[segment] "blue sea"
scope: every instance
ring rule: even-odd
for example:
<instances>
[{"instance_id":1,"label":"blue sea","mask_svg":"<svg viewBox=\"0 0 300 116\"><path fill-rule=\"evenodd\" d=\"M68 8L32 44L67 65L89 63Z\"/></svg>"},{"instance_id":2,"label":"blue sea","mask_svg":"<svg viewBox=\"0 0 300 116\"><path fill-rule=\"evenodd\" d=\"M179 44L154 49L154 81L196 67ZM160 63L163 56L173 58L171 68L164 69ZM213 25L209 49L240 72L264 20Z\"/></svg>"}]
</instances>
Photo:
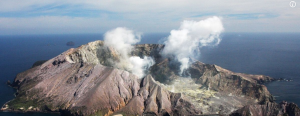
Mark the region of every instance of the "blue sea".
<instances>
[{"instance_id":1,"label":"blue sea","mask_svg":"<svg viewBox=\"0 0 300 116\"><path fill-rule=\"evenodd\" d=\"M300 105L300 37L300 33L224 33L222 36L222 41L218 46L202 48L199 60L205 63L214 64L218 65L222 67L236 72L254 74L261 74L270 76L274 78L282 78L291 79L294 81L278 81L265 84L270 92L274 95L278 102L285 100ZM72 47L66 46L66 42L73 41L75 44L74 48L95 40L103 40L103 34L74 34L72 35L5 35L0 36L0 105L14 98L15 90L5 84L9 79L11 83L17 74L30 68L35 61L42 60L46 60L54 57ZM162 39L168 36L168 33L154 33L150 34L144 34L142 41L139 43L160 43ZM57 116L60 114L32 113L22 113L0 112L1 116Z\"/></svg>"}]
</instances>

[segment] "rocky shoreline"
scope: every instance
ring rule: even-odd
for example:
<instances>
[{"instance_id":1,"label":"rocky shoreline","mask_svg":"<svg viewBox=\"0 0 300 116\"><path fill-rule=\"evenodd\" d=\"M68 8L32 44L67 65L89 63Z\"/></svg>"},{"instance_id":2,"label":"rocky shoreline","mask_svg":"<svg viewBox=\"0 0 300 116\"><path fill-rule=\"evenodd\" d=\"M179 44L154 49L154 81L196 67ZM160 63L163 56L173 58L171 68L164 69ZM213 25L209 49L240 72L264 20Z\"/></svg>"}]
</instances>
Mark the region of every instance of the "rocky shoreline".
<instances>
[{"instance_id":1,"label":"rocky shoreline","mask_svg":"<svg viewBox=\"0 0 300 116\"><path fill-rule=\"evenodd\" d=\"M177 75L178 67L172 59L161 56L159 53L164 47L164 45L156 44L147 44L135 45L130 55L142 57L147 56L153 57L156 63L147 71L147 75L141 79L135 75L128 71L114 67L111 60L115 61L119 60L118 52L111 48L105 47L103 41L94 41L76 48L72 48L57 56L47 61L36 63L32 68L17 75L14 81L10 85L18 90L16 94L16 98L4 104L0 111L27 112L59 112L64 115L164 115L172 115L176 116L187 115L219 114L221 115L244 116L248 115L261 116L269 116L278 115L299 116L300 112L299 108L296 104L290 103L277 104L271 94L263 84L268 82L277 81L269 76L259 75L253 75L233 72L216 65L207 64L194 60L190 67L185 71L188 76Z\"/></svg>"}]
</instances>

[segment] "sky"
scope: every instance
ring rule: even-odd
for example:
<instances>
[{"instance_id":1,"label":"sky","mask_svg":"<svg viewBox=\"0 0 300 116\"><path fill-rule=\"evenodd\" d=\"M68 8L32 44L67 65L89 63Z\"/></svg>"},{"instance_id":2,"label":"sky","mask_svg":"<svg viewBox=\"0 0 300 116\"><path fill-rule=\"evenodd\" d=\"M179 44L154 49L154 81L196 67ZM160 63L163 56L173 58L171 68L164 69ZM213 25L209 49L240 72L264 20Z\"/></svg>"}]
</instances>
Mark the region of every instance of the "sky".
<instances>
[{"instance_id":1,"label":"sky","mask_svg":"<svg viewBox=\"0 0 300 116\"><path fill-rule=\"evenodd\" d=\"M300 32L300 0L294 0L297 4L295 8L290 7L291 0L0 0L0 35L31 34L61 34L94 33L104 33L109 30L119 27L126 27L135 31L143 33L167 33L174 29L178 29L182 21L187 20L193 20L198 21L209 17L216 16L221 17L226 32Z\"/></svg>"}]
</instances>

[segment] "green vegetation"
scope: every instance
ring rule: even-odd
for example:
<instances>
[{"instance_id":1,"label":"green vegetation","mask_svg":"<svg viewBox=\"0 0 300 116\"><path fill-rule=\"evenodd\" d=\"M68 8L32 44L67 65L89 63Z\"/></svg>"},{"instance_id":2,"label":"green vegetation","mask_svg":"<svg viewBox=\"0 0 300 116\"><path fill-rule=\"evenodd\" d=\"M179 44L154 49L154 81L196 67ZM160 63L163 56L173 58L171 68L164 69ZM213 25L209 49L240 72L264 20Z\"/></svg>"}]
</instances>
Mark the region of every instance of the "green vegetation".
<instances>
[{"instance_id":1,"label":"green vegetation","mask_svg":"<svg viewBox=\"0 0 300 116\"><path fill-rule=\"evenodd\" d=\"M103 116L109 112L109 110L105 109L101 109L103 110L99 110L94 114L89 115L91 116Z\"/></svg>"},{"instance_id":2,"label":"green vegetation","mask_svg":"<svg viewBox=\"0 0 300 116\"><path fill-rule=\"evenodd\" d=\"M32 106L33 107L37 107L38 102L36 101L38 100L27 100L23 98L19 97L18 97L13 100L9 102L8 103L10 109L17 109L24 108L24 110L26 110L30 107Z\"/></svg>"}]
</instances>

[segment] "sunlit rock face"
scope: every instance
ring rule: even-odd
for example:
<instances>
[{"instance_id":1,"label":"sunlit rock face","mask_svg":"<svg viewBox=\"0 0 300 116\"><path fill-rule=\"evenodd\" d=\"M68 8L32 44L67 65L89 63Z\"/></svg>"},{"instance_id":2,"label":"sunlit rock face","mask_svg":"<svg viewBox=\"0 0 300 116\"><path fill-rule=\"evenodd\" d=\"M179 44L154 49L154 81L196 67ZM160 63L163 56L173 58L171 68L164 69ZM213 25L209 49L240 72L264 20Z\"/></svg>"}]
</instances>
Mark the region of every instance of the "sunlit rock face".
<instances>
[{"instance_id":1,"label":"sunlit rock face","mask_svg":"<svg viewBox=\"0 0 300 116\"><path fill-rule=\"evenodd\" d=\"M113 48L105 46L103 41L95 41L79 47L70 49L51 59L26 71L19 73L12 84L18 91L15 99L3 105L1 110L12 111L50 111L59 112L65 115L173 115L177 116L188 115L211 114L223 114L228 115L238 109L242 110L246 110L245 106L250 105L265 105L273 102L273 98L265 86L260 83L272 81L271 77L260 75L251 75L231 72L216 65L205 64L198 61L194 60L190 67L186 70L185 75L178 74L179 66L172 56L166 57L161 56L160 53L163 49L165 45L155 44L146 44L136 45L127 56L138 56L142 58L146 56L151 57L155 60L155 64L147 70L146 69L144 78L140 78L125 67L115 64L123 61L119 53Z\"/></svg>"},{"instance_id":2,"label":"sunlit rock face","mask_svg":"<svg viewBox=\"0 0 300 116\"><path fill-rule=\"evenodd\" d=\"M86 45L83 45L78 48L75 49L73 48L67 51L64 56L67 62L68 61L70 63L79 63L96 64L101 64L106 66L110 66L112 65L114 61L118 61L119 59L119 53L113 48L104 46L104 42L102 41L94 41L96 42L91 42Z\"/></svg>"}]
</instances>

